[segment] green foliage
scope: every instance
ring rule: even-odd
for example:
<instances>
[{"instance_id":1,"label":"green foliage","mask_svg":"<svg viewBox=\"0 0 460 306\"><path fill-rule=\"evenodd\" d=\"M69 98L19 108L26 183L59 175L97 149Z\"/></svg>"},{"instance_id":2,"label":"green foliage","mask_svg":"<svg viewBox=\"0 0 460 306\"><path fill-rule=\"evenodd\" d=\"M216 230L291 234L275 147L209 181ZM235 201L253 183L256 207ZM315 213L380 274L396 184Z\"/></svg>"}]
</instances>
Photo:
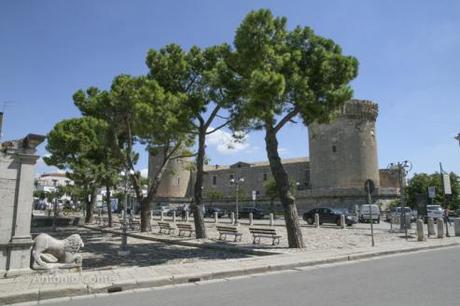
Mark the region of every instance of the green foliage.
<instances>
[{"instance_id":1,"label":"green foliage","mask_svg":"<svg viewBox=\"0 0 460 306\"><path fill-rule=\"evenodd\" d=\"M265 195L269 198L273 200L279 197L279 192L277 187L276 182L273 178L271 178L264 183ZM289 182L290 188L290 193L295 194L297 190L296 182L294 180L290 180Z\"/></svg>"},{"instance_id":2,"label":"green foliage","mask_svg":"<svg viewBox=\"0 0 460 306\"><path fill-rule=\"evenodd\" d=\"M89 117L83 117L83 118L64 120L55 125L53 129L48 135L48 140L47 149L51 156L43 158L47 165L52 165L67 171L70 178L81 182L86 185L97 181L100 175L100 165L103 161L105 156L103 146L107 131L107 124L101 120Z\"/></svg>"},{"instance_id":3,"label":"green foliage","mask_svg":"<svg viewBox=\"0 0 460 306\"><path fill-rule=\"evenodd\" d=\"M222 199L224 195L221 191L214 189L212 189L206 192L207 199L208 198L212 200L215 200Z\"/></svg>"},{"instance_id":4,"label":"green foliage","mask_svg":"<svg viewBox=\"0 0 460 306\"><path fill-rule=\"evenodd\" d=\"M252 128L259 128L268 125L272 126L281 121L283 115L292 113L291 119L299 114L306 125L316 121L323 122L329 120L339 106L352 97L352 91L348 83L357 75L358 62L354 57L342 55L342 49L331 40L314 34L311 28L298 26L292 31L287 30L286 25L287 20L283 17L274 17L269 10L258 10L248 14L238 29L234 41L236 52L231 59L232 66L237 72L239 94L243 94L245 102L239 113L240 123L252 123Z\"/></svg>"},{"instance_id":5,"label":"green foliage","mask_svg":"<svg viewBox=\"0 0 460 306\"><path fill-rule=\"evenodd\" d=\"M409 206L414 207L416 206L416 195L421 194L425 195L428 202L428 186L434 186L436 190L436 195L434 199L434 203L438 203L443 206L444 201L444 197L443 193L441 177L440 173L436 172L432 174L421 173L415 175L409 180L409 184L406 188L408 204ZM452 196L448 198L446 202L448 206L452 209L457 209L460 204L459 194L460 196L460 183L459 176L452 172L451 171L450 176L452 191Z\"/></svg>"}]
</instances>

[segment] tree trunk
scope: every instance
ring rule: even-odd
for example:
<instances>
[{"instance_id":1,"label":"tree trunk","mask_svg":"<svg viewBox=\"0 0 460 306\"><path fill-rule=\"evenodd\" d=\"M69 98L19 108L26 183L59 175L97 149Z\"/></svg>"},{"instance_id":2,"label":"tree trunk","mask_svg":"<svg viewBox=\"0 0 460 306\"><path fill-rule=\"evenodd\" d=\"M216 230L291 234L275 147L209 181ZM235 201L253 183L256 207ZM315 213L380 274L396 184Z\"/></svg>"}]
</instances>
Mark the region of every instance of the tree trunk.
<instances>
[{"instance_id":1,"label":"tree trunk","mask_svg":"<svg viewBox=\"0 0 460 306\"><path fill-rule=\"evenodd\" d=\"M199 131L199 143L196 162L196 178L194 190L194 196L191 207L193 212L196 235L196 238L207 238L206 227L205 229L203 212L202 195L203 177L204 171L205 145L206 130L205 127L201 127Z\"/></svg>"},{"instance_id":2,"label":"tree trunk","mask_svg":"<svg viewBox=\"0 0 460 306\"><path fill-rule=\"evenodd\" d=\"M91 223L92 221L93 210L95 202L96 202L97 190L96 188L92 188L91 191L90 198L89 202L87 199L86 208L86 212L85 223Z\"/></svg>"},{"instance_id":3,"label":"tree trunk","mask_svg":"<svg viewBox=\"0 0 460 306\"><path fill-rule=\"evenodd\" d=\"M140 202L141 206L141 232L145 232L151 229L151 205L153 201L161 182L161 178L162 178L167 168L167 166L171 157L177 150L181 145L177 143L174 148L170 150L169 146L165 147L163 153L163 161L159 168L158 173L154 174L154 178L148 187L148 192L146 197ZM136 193L139 194L139 198L141 196L140 189L135 187Z\"/></svg>"},{"instance_id":4,"label":"tree trunk","mask_svg":"<svg viewBox=\"0 0 460 306\"><path fill-rule=\"evenodd\" d=\"M106 201L108 217L108 226L111 227L112 227L112 213L111 196L110 187L108 184L106 187Z\"/></svg>"},{"instance_id":5,"label":"tree trunk","mask_svg":"<svg viewBox=\"0 0 460 306\"><path fill-rule=\"evenodd\" d=\"M295 203L295 199L290 190L289 178L281 162L278 152L278 143L275 132L271 126L272 125L267 125L265 138L267 154L272 174L275 180L279 195L280 200L284 209L289 248L303 248L304 246L303 238L300 226L297 210Z\"/></svg>"},{"instance_id":6,"label":"tree trunk","mask_svg":"<svg viewBox=\"0 0 460 306\"><path fill-rule=\"evenodd\" d=\"M150 231L151 227L151 211L150 209L151 205L151 201L150 197L146 197L142 200L141 205L141 214L140 219L141 217L141 232L145 232Z\"/></svg>"}]
</instances>

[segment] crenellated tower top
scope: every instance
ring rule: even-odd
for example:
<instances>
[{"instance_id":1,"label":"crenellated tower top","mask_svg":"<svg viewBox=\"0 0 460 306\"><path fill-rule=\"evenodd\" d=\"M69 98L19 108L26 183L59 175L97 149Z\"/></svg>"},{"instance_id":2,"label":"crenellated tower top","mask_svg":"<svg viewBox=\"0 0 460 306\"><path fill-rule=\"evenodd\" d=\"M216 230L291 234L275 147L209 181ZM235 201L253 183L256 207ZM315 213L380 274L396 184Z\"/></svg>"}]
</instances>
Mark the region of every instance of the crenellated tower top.
<instances>
[{"instance_id":1,"label":"crenellated tower top","mask_svg":"<svg viewBox=\"0 0 460 306\"><path fill-rule=\"evenodd\" d=\"M354 99L345 103L340 112L342 116L353 119L364 119L372 121L376 121L378 114L378 104L375 103L369 100L360 100Z\"/></svg>"}]
</instances>

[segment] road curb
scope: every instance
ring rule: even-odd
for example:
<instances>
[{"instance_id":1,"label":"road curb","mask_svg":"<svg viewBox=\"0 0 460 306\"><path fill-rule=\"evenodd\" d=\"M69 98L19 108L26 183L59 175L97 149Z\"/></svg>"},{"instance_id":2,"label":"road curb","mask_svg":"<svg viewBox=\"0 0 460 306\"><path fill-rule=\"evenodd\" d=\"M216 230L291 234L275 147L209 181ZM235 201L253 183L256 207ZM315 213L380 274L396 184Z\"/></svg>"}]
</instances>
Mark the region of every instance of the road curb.
<instances>
[{"instance_id":1,"label":"road curb","mask_svg":"<svg viewBox=\"0 0 460 306\"><path fill-rule=\"evenodd\" d=\"M134 289L149 288L154 288L187 283L192 283L209 280L225 279L234 277L251 275L277 271L289 270L320 265L354 261L391 255L451 247L460 245L459 243L455 242L443 245L425 246L407 249L401 249L371 252L359 254L344 255L316 260L310 260L286 263L258 265L253 267L243 267L240 269L222 268L222 270L213 272L201 272L158 277L147 277L142 279L132 280L124 280L105 286L94 288L89 284L86 290L79 288L66 288L51 290L44 295L42 290L27 291L6 296L0 296L0 304L8 304L22 302L37 301L37 297L41 300L57 297L61 298L84 295L92 295L100 293L105 294L108 292L120 292Z\"/></svg>"}]
</instances>

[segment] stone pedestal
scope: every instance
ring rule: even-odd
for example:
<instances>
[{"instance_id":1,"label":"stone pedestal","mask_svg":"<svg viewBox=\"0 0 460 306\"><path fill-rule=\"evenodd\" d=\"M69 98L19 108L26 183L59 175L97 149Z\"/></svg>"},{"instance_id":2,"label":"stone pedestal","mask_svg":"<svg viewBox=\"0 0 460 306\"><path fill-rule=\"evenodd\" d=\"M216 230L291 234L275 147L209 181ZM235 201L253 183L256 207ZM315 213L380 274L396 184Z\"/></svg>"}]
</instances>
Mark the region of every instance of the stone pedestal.
<instances>
[{"instance_id":1,"label":"stone pedestal","mask_svg":"<svg viewBox=\"0 0 460 306\"><path fill-rule=\"evenodd\" d=\"M417 241L423 241L425 240L424 231L424 225L422 220L418 219L416 222L417 230Z\"/></svg>"},{"instance_id":2,"label":"stone pedestal","mask_svg":"<svg viewBox=\"0 0 460 306\"><path fill-rule=\"evenodd\" d=\"M316 213L314 216L315 220L315 227L318 228L319 228L319 223L320 225L319 218L319 214Z\"/></svg>"},{"instance_id":3,"label":"stone pedestal","mask_svg":"<svg viewBox=\"0 0 460 306\"><path fill-rule=\"evenodd\" d=\"M445 237L445 233L444 220L440 219L437 219L437 230L438 232L437 237L439 238L443 238Z\"/></svg>"},{"instance_id":4,"label":"stone pedestal","mask_svg":"<svg viewBox=\"0 0 460 306\"><path fill-rule=\"evenodd\" d=\"M22 139L14 141L9 141L1 143L0 154L0 265L0 277L15 275L29 271L30 267L30 255L33 242L31 238L30 232L33 198L34 179L35 163L38 158L35 154L35 148L44 140L44 136L30 134Z\"/></svg>"},{"instance_id":5,"label":"stone pedestal","mask_svg":"<svg viewBox=\"0 0 460 306\"><path fill-rule=\"evenodd\" d=\"M341 215L340 218L340 226L343 230L345 228L346 224L345 220L345 216L343 215Z\"/></svg>"},{"instance_id":6,"label":"stone pedestal","mask_svg":"<svg viewBox=\"0 0 460 306\"><path fill-rule=\"evenodd\" d=\"M455 236L460 236L460 219L456 219L455 218L454 223Z\"/></svg>"},{"instance_id":7,"label":"stone pedestal","mask_svg":"<svg viewBox=\"0 0 460 306\"><path fill-rule=\"evenodd\" d=\"M428 236L432 236L436 235L434 222L433 219L434 218L428 218L427 223L428 232Z\"/></svg>"}]
</instances>

